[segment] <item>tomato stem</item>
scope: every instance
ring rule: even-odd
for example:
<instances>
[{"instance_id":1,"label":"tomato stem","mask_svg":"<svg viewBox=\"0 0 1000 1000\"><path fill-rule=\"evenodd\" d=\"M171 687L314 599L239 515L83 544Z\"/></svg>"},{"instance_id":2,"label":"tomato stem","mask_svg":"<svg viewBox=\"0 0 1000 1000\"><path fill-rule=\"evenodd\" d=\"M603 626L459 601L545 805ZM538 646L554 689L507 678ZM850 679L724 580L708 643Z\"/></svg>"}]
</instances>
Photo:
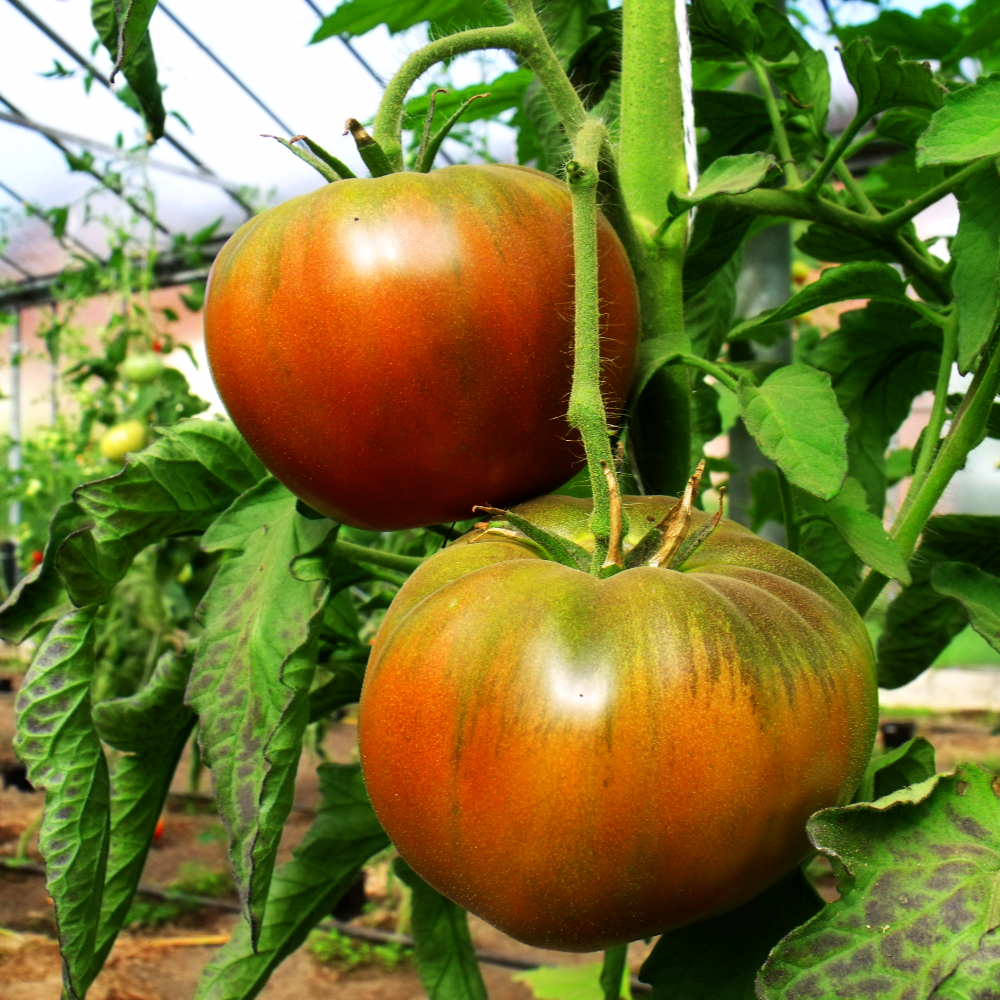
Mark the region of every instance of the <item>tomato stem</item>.
<instances>
[{"instance_id":1,"label":"tomato stem","mask_svg":"<svg viewBox=\"0 0 1000 1000\"><path fill-rule=\"evenodd\" d=\"M409 56L387 85L375 119L373 132L386 155L392 170L403 170L401 137L403 114L407 95L415 82L436 64L467 52L490 49L504 49L516 53L538 77L552 101L558 116L570 137L574 136L586 117L584 106L562 68L558 58L549 44L530 0L509 0L508 4L515 21L510 25L472 29L437 39Z\"/></svg>"},{"instance_id":2,"label":"tomato stem","mask_svg":"<svg viewBox=\"0 0 1000 1000\"><path fill-rule=\"evenodd\" d=\"M337 540L332 547L339 554L355 561L368 563L379 566L408 573L412 572L423 563L424 559L373 549L345 541Z\"/></svg>"},{"instance_id":3,"label":"tomato stem","mask_svg":"<svg viewBox=\"0 0 1000 1000\"><path fill-rule=\"evenodd\" d=\"M623 537L623 508L617 478L615 471L602 461L600 466L607 483L609 494L610 524L608 553L604 563L601 568L606 570L610 567L624 567L624 560L622 547Z\"/></svg>"},{"instance_id":4,"label":"tomato stem","mask_svg":"<svg viewBox=\"0 0 1000 1000\"><path fill-rule=\"evenodd\" d=\"M596 543L590 572L598 576L609 555L612 528L611 491L603 467L614 477L614 465L606 412L600 386L600 313L598 276L597 213L598 159L606 134L603 122L590 118L578 132L574 144L574 158L566 166L572 205L575 270L574 280L575 334L573 382L567 417L570 425L580 432L588 462L593 499L590 527ZM627 532L623 514L621 532Z\"/></svg>"},{"instance_id":5,"label":"tomato stem","mask_svg":"<svg viewBox=\"0 0 1000 1000\"><path fill-rule=\"evenodd\" d=\"M359 154L373 177L380 177L394 172L385 153L379 144L356 119L351 118L345 122L345 136L349 131L356 144Z\"/></svg>"}]
</instances>

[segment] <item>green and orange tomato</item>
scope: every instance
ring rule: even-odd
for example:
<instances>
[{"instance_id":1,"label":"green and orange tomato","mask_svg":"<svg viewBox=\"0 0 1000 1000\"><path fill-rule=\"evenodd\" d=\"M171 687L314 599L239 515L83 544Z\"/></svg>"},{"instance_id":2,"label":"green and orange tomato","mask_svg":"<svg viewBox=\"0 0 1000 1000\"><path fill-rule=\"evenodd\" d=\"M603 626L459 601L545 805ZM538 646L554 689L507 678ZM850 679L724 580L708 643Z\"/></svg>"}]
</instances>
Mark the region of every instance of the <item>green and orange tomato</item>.
<instances>
[{"instance_id":1,"label":"green and orange tomato","mask_svg":"<svg viewBox=\"0 0 1000 1000\"><path fill-rule=\"evenodd\" d=\"M799 863L808 851L805 822L815 810L849 802L868 761L877 726L877 693L872 650L864 625L842 593L812 565L725 518L703 544L676 570L639 565L602 580L548 559L529 540L479 528L428 560L403 586L381 625L364 684L359 713L360 759L373 807L402 856L430 885L515 938L540 947L590 951L656 934L733 909L760 893ZM587 523L590 501L553 495L524 503L516 511L539 527L592 549ZM665 497L626 497L631 547L675 502ZM693 531L708 517L695 511Z\"/></svg>"},{"instance_id":2,"label":"green and orange tomato","mask_svg":"<svg viewBox=\"0 0 1000 1000\"><path fill-rule=\"evenodd\" d=\"M211 271L205 307L206 345L213 378L228 412L254 451L279 480L317 511L356 527L387 530L468 519L474 504L505 506L557 488L584 464L583 446L564 419L573 376L574 278L571 208L567 185L542 172L505 165L480 165L339 181L278 206L246 223L223 248ZM637 290L626 254L607 220L599 218L599 239L604 393L612 422L619 416L634 375L639 325Z\"/></svg>"}]
</instances>

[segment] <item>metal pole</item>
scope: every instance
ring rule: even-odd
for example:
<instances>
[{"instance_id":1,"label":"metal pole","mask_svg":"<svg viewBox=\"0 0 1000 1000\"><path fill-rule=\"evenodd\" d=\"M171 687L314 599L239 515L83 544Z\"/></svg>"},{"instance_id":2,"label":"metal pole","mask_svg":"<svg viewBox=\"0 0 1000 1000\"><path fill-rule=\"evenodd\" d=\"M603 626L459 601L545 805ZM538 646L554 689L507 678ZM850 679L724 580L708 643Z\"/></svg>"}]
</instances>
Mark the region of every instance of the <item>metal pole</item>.
<instances>
[{"instance_id":1,"label":"metal pole","mask_svg":"<svg viewBox=\"0 0 1000 1000\"><path fill-rule=\"evenodd\" d=\"M10 389L10 449L8 455L8 465L13 485L21 481L22 457L21 447L22 437L21 414L21 360L23 349L21 333L21 313L19 309L15 313L12 327L10 357L11 366ZM18 577L16 538L22 514L20 501L15 500L9 505L8 520L12 538L3 544L0 559L5 584L8 592L16 585Z\"/></svg>"}]
</instances>

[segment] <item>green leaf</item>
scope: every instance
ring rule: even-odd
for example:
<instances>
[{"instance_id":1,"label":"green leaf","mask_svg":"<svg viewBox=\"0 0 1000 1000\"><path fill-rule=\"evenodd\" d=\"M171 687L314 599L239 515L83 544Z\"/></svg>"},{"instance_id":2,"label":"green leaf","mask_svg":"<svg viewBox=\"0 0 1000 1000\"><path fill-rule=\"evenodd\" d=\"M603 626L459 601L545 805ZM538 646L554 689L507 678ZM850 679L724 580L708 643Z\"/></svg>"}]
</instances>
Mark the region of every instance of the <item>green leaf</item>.
<instances>
[{"instance_id":1,"label":"green leaf","mask_svg":"<svg viewBox=\"0 0 1000 1000\"><path fill-rule=\"evenodd\" d=\"M877 644L879 685L893 689L908 683L930 666L939 654L968 623L968 614L958 601L936 590L931 580L934 565L944 562L967 563L994 575L1000 575L1000 517L973 515L942 515L930 519L925 527L920 544L910 562L912 584L901 591L888 607L884 631Z\"/></svg>"},{"instance_id":2,"label":"green leaf","mask_svg":"<svg viewBox=\"0 0 1000 1000\"><path fill-rule=\"evenodd\" d=\"M699 141L699 162L703 169L720 156L752 152L767 148L771 141L771 125L765 102L758 95L724 90L700 90L694 90L695 123L698 129L708 131L708 135Z\"/></svg>"},{"instance_id":3,"label":"green leaf","mask_svg":"<svg viewBox=\"0 0 1000 1000\"><path fill-rule=\"evenodd\" d=\"M309 706L309 722L314 722L336 710L347 705L356 704L359 700L366 667L365 662L347 661L335 664L335 673L333 679L310 693Z\"/></svg>"},{"instance_id":4,"label":"green leaf","mask_svg":"<svg viewBox=\"0 0 1000 1000\"><path fill-rule=\"evenodd\" d=\"M895 259L889 252L878 247L861 237L814 222L794 244L802 253L824 262L879 261L891 263Z\"/></svg>"},{"instance_id":5,"label":"green leaf","mask_svg":"<svg viewBox=\"0 0 1000 1000\"><path fill-rule=\"evenodd\" d=\"M963 164L982 157L1000 155L1000 121L996 113L1000 98L1000 74L994 74L971 85L948 93L944 100L944 106L934 113L928 127L918 142L918 165L923 166L934 164Z\"/></svg>"},{"instance_id":6,"label":"green leaf","mask_svg":"<svg viewBox=\"0 0 1000 1000\"><path fill-rule=\"evenodd\" d=\"M741 381L738 393L744 422L764 455L776 462L792 483L822 498L831 498L840 490L847 472L847 455L845 443L847 423L838 405L827 374L805 365L794 364L778 369L757 388L748 380Z\"/></svg>"},{"instance_id":7,"label":"green leaf","mask_svg":"<svg viewBox=\"0 0 1000 1000\"><path fill-rule=\"evenodd\" d=\"M921 195L930 188L946 180L948 175L943 167L929 167L919 170L916 163L916 154L912 149L908 149L867 171L861 181L862 188L875 205L887 209L894 209Z\"/></svg>"},{"instance_id":8,"label":"green leaf","mask_svg":"<svg viewBox=\"0 0 1000 1000\"><path fill-rule=\"evenodd\" d=\"M768 521L784 524L785 518L778 475L775 469L771 467L760 469L752 475L750 483L752 502L749 513L751 530L757 532Z\"/></svg>"},{"instance_id":9,"label":"green leaf","mask_svg":"<svg viewBox=\"0 0 1000 1000\"><path fill-rule=\"evenodd\" d=\"M180 757L193 729L196 718L183 701L191 660L168 652L161 659L148 685L132 697L94 705L94 721L103 740L128 752L117 757L111 767L111 823L110 844L94 967L99 969L110 952L134 898L159 819Z\"/></svg>"},{"instance_id":10,"label":"green leaf","mask_svg":"<svg viewBox=\"0 0 1000 1000\"><path fill-rule=\"evenodd\" d=\"M814 844L831 859L842 896L801 928L793 931L777 946L758 978L758 994L764 1000L875 996L883 1000L929 997L965 959L977 954L985 935L1000 922L1000 912L995 905L996 885L1000 872L1000 804L997 800L1000 785L994 775L976 765L959 765L954 774L938 776L872 803L822 810L811 819L807 827Z\"/></svg>"},{"instance_id":11,"label":"green leaf","mask_svg":"<svg viewBox=\"0 0 1000 1000\"><path fill-rule=\"evenodd\" d=\"M293 850L293 860L279 867L274 873L268 897L267 909L255 952L252 946L249 926L241 920L230 939L205 968L193 1000L252 1000L264 987L275 968L304 942L311 929L330 912L355 879L359 867L390 844L370 806L359 765L321 764L317 770L323 802L303 841Z\"/></svg>"},{"instance_id":12,"label":"green leaf","mask_svg":"<svg viewBox=\"0 0 1000 1000\"><path fill-rule=\"evenodd\" d=\"M213 787L229 837L234 878L257 940L282 829L290 810L303 735L309 719L309 694L315 667L315 646L329 589L322 550L334 522L309 520L296 513L294 495L270 476L242 496L206 532L202 545L204 551L229 551L199 610L204 626L188 688L188 702L200 717L199 743L204 761L212 770Z\"/></svg>"},{"instance_id":13,"label":"green leaf","mask_svg":"<svg viewBox=\"0 0 1000 1000\"><path fill-rule=\"evenodd\" d=\"M866 121L888 108L914 106L936 110L942 106L944 90L934 79L931 69L926 63L903 60L897 48L890 48L879 58L875 57L871 41L867 38L858 38L850 42L840 54L846 74L857 95L858 103L855 119Z\"/></svg>"},{"instance_id":14,"label":"green leaf","mask_svg":"<svg viewBox=\"0 0 1000 1000\"><path fill-rule=\"evenodd\" d=\"M691 207L720 194L736 194L748 191L760 185L777 165L773 155L758 152L717 158L702 174L695 191L688 195L679 195L672 192L668 199L668 206L672 215L677 216Z\"/></svg>"},{"instance_id":15,"label":"green leaf","mask_svg":"<svg viewBox=\"0 0 1000 1000\"><path fill-rule=\"evenodd\" d=\"M26 675L17 700L17 732L14 748L34 785L47 791L38 847L46 863L46 888L54 901L66 995L73 1000L82 1000L97 971L93 966L109 843L109 774L101 744L91 720L90 689L94 667L94 622L96 607L71 611L54 625L38 651Z\"/></svg>"},{"instance_id":16,"label":"green leaf","mask_svg":"<svg viewBox=\"0 0 1000 1000\"><path fill-rule=\"evenodd\" d=\"M814 137L825 140L825 136L831 91L831 82L827 58L825 52L808 50L799 54L799 60L795 65L787 70L778 72L772 67L770 71L777 79L779 83L794 95L807 119Z\"/></svg>"},{"instance_id":17,"label":"green leaf","mask_svg":"<svg viewBox=\"0 0 1000 1000\"><path fill-rule=\"evenodd\" d=\"M582 965L544 966L531 970L514 974L512 980L526 985L536 1000L605 1000L605 994L600 983L601 963L587 963Z\"/></svg>"},{"instance_id":18,"label":"green leaf","mask_svg":"<svg viewBox=\"0 0 1000 1000\"><path fill-rule=\"evenodd\" d=\"M869 38L877 51L883 51L891 46L899 48L910 59L944 59L962 40L962 32L951 20L952 9L942 5L923 11L919 18L898 10L882 11L876 21L837 28L835 33L844 44L856 39Z\"/></svg>"},{"instance_id":19,"label":"green leaf","mask_svg":"<svg viewBox=\"0 0 1000 1000\"><path fill-rule=\"evenodd\" d=\"M931 118L926 109L908 108L896 108L888 111L879 118L876 124L876 131L878 135L898 142L911 148L916 148L918 140L927 128ZM948 97L944 99L947 103Z\"/></svg>"},{"instance_id":20,"label":"green leaf","mask_svg":"<svg viewBox=\"0 0 1000 1000\"><path fill-rule=\"evenodd\" d=\"M62 543L55 557L56 566L74 603L80 606L105 602L118 581L122 579L137 553L153 542L173 535L200 533L243 492L255 484L264 473L263 467L232 425L215 421L189 420L169 428L146 449L133 455L121 473L78 488L73 495L77 505L85 512L91 527L77 530Z\"/></svg>"},{"instance_id":21,"label":"green leaf","mask_svg":"<svg viewBox=\"0 0 1000 1000\"><path fill-rule=\"evenodd\" d=\"M771 950L785 935L820 911L823 903L799 867L775 885L736 910L662 935L639 973L640 981L652 984L654 1000L754 1000L754 979Z\"/></svg>"},{"instance_id":22,"label":"green leaf","mask_svg":"<svg viewBox=\"0 0 1000 1000\"><path fill-rule=\"evenodd\" d=\"M863 487L856 479L848 478L839 494L831 500L825 502L810 496L804 492L799 494L798 500L808 513L826 516L851 548L865 564L907 585L911 582L910 573L898 543L889 536L881 519L867 510L867 497Z\"/></svg>"},{"instance_id":23,"label":"green leaf","mask_svg":"<svg viewBox=\"0 0 1000 1000\"><path fill-rule=\"evenodd\" d=\"M745 0L694 0L690 8L689 21L693 52L696 57L708 59L725 59L735 56L744 57L758 53L765 43L765 35L753 11L753 5Z\"/></svg>"},{"instance_id":24,"label":"green leaf","mask_svg":"<svg viewBox=\"0 0 1000 1000\"><path fill-rule=\"evenodd\" d=\"M521 106L526 89L533 79L533 73L527 68L506 73L492 81L438 94L435 99L435 119L447 119L471 98L480 95L489 95L478 97L461 116L463 121L492 119L504 111ZM414 127L416 118L422 123L429 111L431 94L440 87L433 83L426 93L411 99L405 105L404 114L410 121L407 127Z\"/></svg>"},{"instance_id":25,"label":"green leaf","mask_svg":"<svg viewBox=\"0 0 1000 1000\"><path fill-rule=\"evenodd\" d=\"M162 99L162 89L157 78L157 66L147 27L149 19L156 5L156 0L91 0L91 18L94 28L115 64L116 70L120 66L130 89L138 104L147 127L147 142L151 144L164 135L166 114ZM117 9L127 3L121 19Z\"/></svg>"},{"instance_id":26,"label":"green leaf","mask_svg":"<svg viewBox=\"0 0 1000 1000\"><path fill-rule=\"evenodd\" d=\"M6 601L0 607L0 638L17 645L30 635L38 626L65 614L70 608L67 595L55 566L55 556L60 546L70 534L86 526L88 522L86 515L76 503L70 502L60 506L53 515L42 562L22 578Z\"/></svg>"},{"instance_id":27,"label":"green leaf","mask_svg":"<svg viewBox=\"0 0 1000 1000\"><path fill-rule=\"evenodd\" d=\"M710 202L700 209L695 220L694 229L684 262L683 283L685 303L693 299L726 267L738 269L741 258L739 251L753 221L749 215L719 209Z\"/></svg>"},{"instance_id":28,"label":"green leaf","mask_svg":"<svg viewBox=\"0 0 1000 1000\"><path fill-rule=\"evenodd\" d=\"M971 371L977 357L990 341L1000 319L1000 178L994 168L987 168L966 181L964 194L959 201L960 218L956 235L950 247L956 265L952 282L959 313L959 328L957 361L962 374Z\"/></svg>"},{"instance_id":29,"label":"green leaf","mask_svg":"<svg viewBox=\"0 0 1000 1000\"><path fill-rule=\"evenodd\" d=\"M394 872L412 891L412 930L421 982L430 1000L487 1000L487 994L471 939L466 911L443 896L421 879L402 858L395 858Z\"/></svg>"},{"instance_id":30,"label":"green leaf","mask_svg":"<svg viewBox=\"0 0 1000 1000\"><path fill-rule=\"evenodd\" d=\"M761 326L794 318L822 305L853 299L871 299L907 303L906 284L895 269L886 264L872 261L857 261L822 271L818 279L805 287L779 308L767 310L739 324L730 331L728 340L747 338L751 331Z\"/></svg>"},{"instance_id":31,"label":"green leaf","mask_svg":"<svg viewBox=\"0 0 1000 1000\"><path fill-rule=\"evenodd\" d=\"M311 45L329 38L343 35L358 37L384 24L392 35L398 34L418 24L430 21L441 35L469 27L507 23L503 6L484 0L346 0L325 18L310 40Z\"/></svg>"},{"instance_id":32,"label":"green leaf","mask_svg":"<svg viewBox=\"0 0 1000 1000\"><path fill-rule=\"evenodd\" d=\"M942 336L939 328L921 320L909 309L899 305L875 302L863 309L850 311L842 315L840 328L820 341L809 357L810 363L831 374L838 402L849 423L847 445L850 474L865 487L870 512L881 517L885 504L886 476L885 456L892 438L911 411L913 399L922 392L934 388L940 356Z\"/></svg>"},{"instance_id":33,"label":"green leaf","mask_svg":"<svg viewBox=\"0 0 1000 1000\"><path fill-rule=\"evenodd\" d=\"M799 554L816 567L835 583L845 595L852 596L859 582L862 566L861 561L831 522L824 519L807 522L802 528Z\"/></svg>"},{"instance_id":34,"label":"green leaf","mask_svg":"<svg viewBox=\"0 0 1000 1000\"><path fill-rule=\"evenodd\" d=\"M854 802L866 802L875 800L891 794L911 785L917 784L933 776L936 770L934 746L923 737L915 737L904 744L871 759L861 783L854 797Z\"/></svg>"},{"instance_id":35,"label":"green leaf","mask_svg":"<svg viewBox=\"0 0 1000 1000\"><path fill-rule=\"evenodd\" d=\"M1000 577L983 571L974 565L958 562L942 562L933 566L931 573L931 584L938 593L958 600L965 607L971 626L995 649L1000 653Z\"/></svg>"}]
</instances>

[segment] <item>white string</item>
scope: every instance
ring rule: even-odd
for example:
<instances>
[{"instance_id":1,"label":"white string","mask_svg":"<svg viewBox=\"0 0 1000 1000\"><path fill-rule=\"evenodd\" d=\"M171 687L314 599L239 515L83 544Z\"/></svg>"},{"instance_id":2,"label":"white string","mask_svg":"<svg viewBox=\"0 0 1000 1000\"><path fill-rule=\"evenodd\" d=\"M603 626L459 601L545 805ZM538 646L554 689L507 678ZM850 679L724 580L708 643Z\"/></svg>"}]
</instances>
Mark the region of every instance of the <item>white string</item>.
<instances>
[{"instance_id":1,"label":"white string","mask_svg":"<svg viewBox=\"0 0 1000 1000\"><path fill-rule=\"evenodd\" d=\"M679 70L681 82L682 102L682 115L685 151L685 159L688 173L689 193L695 190L698 180L698 159L693 98L692 50L688 25L686 0L675 0L676 27L679 41Z\"/></svg>"}]
</instances>

